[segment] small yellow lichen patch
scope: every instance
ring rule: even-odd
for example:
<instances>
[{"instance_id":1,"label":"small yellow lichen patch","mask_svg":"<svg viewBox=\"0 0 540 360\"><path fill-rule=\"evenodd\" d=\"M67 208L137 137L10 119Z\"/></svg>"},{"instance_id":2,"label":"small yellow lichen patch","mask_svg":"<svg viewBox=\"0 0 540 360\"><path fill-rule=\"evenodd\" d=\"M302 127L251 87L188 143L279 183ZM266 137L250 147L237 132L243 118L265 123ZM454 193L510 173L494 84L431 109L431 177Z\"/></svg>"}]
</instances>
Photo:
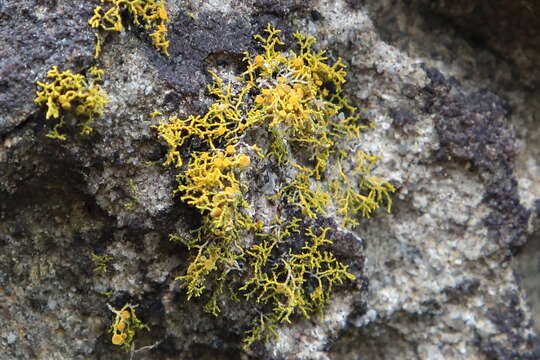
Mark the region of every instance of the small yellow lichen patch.
<instances>
[{"instance_id":1,"label":"small yellow lichen patch","mask_svg":"<svg viewBox=\"0 0 540 360\"><path fill-rule=\"evenodd\" d=\"M111 340L112 344L119 346L123 346L126 351L130 351L135 335L137 330L144 329L149 330L148 326L144 324L137 318L135 310L136 306L128 304L125 304L119 311L109 305L109 309L114 313L113 321L108 331L112 334Z\"/></svg>"},{"instance_id":2,"label":"small yellow lichen patch","mask_svg":"<svg viewBox=\"0 0 540 360\"><path fill-rule=\"evenodd\" d=\"M124 334L117 333L112 336L112 343L115 345L122 345L124 343L125 339L124 335L123 337L122 335Z\"/></svg>"},{"instance_id":3,"label":"small yellow lichen patch","mask_svg":"<svg viewBox=\"0 0 540 360\"><path fill-rule=\"evenodd\" d=\"M280 32L269 25L265 31L269 34L266 38L260 35L254 37L262 43L264 53L252 57L247 52L244 57L248 68L243 74L244 79L250 86L257 87L261 93L255 99L255 108L250 112L251 116L260 115L267 119L269 128L277 130L276 137L279 144L272 144L272 153L282 165L286 162L283 160L285 148L281 145L284 141L304 149L309 153L314 164L312 174L319 178L320 174L325 171L329 158L335 150L335 141L347 136L359 136L361 130L367 126L358 124L359 118L354 107L350 105L343 94L342 86L345 82L345 66L339 58L333 65L327 65L324 51L314 52L312 47L316 39L298 33L294 34L300 48L298 52L291 50L287 53L278 52L275 46L284 44L278 37Z\"/></svg>"},{"instance_id":4,"label":"small yellow lichen patch","mask_svg":"<svg viewBox=\"0 0 540 360\"><path fill-rule=\"evenodd\" d=\"M126 310L125 310L120 313L120 314L122 318L127 320L128 319L131 317L130 311Z\"/></svg>"},{"instance_id":5,"label":"small yellow lichen patch","mask_svg":"<svg viewBox=\"0 0 540 360\"><path fill-rule=\"evenodd\" d=\"M228 145L225 150L227 154L231 154L234 153L235 149L234 145Z\"/></svg>"},{"instance_id":6,"label":"small yellow lichen patch","mask_svg":"<svg viewBox=\"0 0 540 360\"><path fill-rule=\"evenodd\" d=\"M246 155L240 155L238 158L238 163L240 167L241 168L243 169L248 167L251 163L251 162L250 158Z\"/></svg>"},{"instance_id":7,"label":"small yellow lichen patch","mask_svg":"<svg viewBox=\"0 0 540 360\"><path fill-rule=\"evenodd\" d=\"M122 22L122 12L128 12L134 24L142 26L147 30L151 31L149 35L154 46L168 56L169 41L167 39L167 24L169 20L167 11L163 0L101 0L102 3L110 4L106 10L101 6L97 6L93 11L93 15L88 22L92 28L99 29L106 31L122 31L123 27ZM96 45L96 58L99 56L101 45L98 38Z\"/></svg>"},{"instance_id":8,"label":"small yellow lichen patch","mask_svg":"<svg viewBox=\"0 0 540 360\"><path fill-rule=\"evenodd\" d=\"M360 180L356 183L352 181L350 176L347 176L343 170L342 160L337 161L338 174L338 178L331 182L330 188L337 203L337 213L343 217L345 226L356 226L358 223L354 216L358 213L365 217L371 217L374 211L378 209L382 203L386 203L387 211L390 212L392 203L390 194L396 191L395 187L387 181L371 174L377 160L377 156L370 155L360 150L356 155L356 166L351 172L352 175L360 175Z\"/></svg>"},{"instance_id":9,"label":"small yellow lichen patch","mask_svg":"<svg viewBox=\"0 0 540 360\"><path fill-rule=\"evenodd\" d=\"M312 227L302 228L299 223L300 218L293 218L291 223L285 227L283 232L275 231L267 236L265 240L253 246L245 252L251 265L251 276L240 290L245 292L245 298L254 299L256 303L271 304L272 312L265 314L252 329L247 331L247 336L244 340L244 349L248 349L254 341L262 339L269 340L271 336L275 336L275 329L278 324L283 322L290 323L292 314L299 313L308 319L312 313L322 313L324 307L328 302L334 287L356 277L347 271L348 266L339 261L330 251L323 249L333 243L328 237L329 228L320 228L314 231ZM277 262L275 258L277 245L288 240L292 233L302 234L306 239L300 251L290 250L286 257ZM275 264L269 270L264 268L270 263Z\"/></svg>"},{"instance_id":10,"label":"small yellow lichen patch","mask_svg":"<svg viewBox=\"0 0 540 360\"><path fill-rule=\"evenodd\" d=\"M48 82L37 81L37 85L42 89L36 91L36 98L34 103L47 106L46 119L61 119L47 135L49 137L65 140L66 136L58 132L59 128L64 124L62 117L62 111L71 111L79 118L85 119L80 124L81 128L81 134L89 134L92 130L91 126L95 118L102 115L104 107L109 101L107 96L98 83L102 81L103 71L94 67L90 68L87 72L87 76L80 74L75 74L68 70L61 72L58 70L57 66L53 66L47 73Z\"/></svg>"}]
</instances>

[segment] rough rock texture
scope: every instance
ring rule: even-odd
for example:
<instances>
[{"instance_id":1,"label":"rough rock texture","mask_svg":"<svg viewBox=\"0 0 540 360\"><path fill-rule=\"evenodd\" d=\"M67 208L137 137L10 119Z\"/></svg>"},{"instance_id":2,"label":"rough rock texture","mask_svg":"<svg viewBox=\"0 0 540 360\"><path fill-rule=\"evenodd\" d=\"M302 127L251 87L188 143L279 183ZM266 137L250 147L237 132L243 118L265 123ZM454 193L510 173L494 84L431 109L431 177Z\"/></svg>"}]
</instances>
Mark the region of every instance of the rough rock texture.
<instances>
[{"instance_id":1,"label":"rough rock texture","mask_svg":"<svg viewBox=\"0 0 540 360\"><path fill-rule=\"evenodd\" d=\"M94 37L89 26L85 26L87 20L91 14L92 9L81 2L57 1L25 0L21 1L3 1L0 5L0 65L0 136L27 120L35 111L33 104L35 81L53 65L72 68L75 72L81 70L84 65L88 65L94 52L93 47Z\"/></svg>"},{"instance_id":2,"label":"rough rock texture","mask_svg":"<svg viewBox=\"0 0 540 360\"><path fill-rule=\"evenodd\" d=\"M238 1L190 0L169 3L171 58L157 54L141 30L133 27L106 37L101 65L107 72L104 89L112 96L104 117L95 123L93 135L84 138L71 131L65 143L44 138L51 125L33 103L35 84L52 64L78 71L92 64L94 37L86 22L98 1L7 0L0 4L0 44L0 86L0 359L126 359L130 356L111 345L107 329L111 316L106 304L138 303L137 312L152 330L137 335L136 348L157 343L157 347L133 355L138 359L540 359L539 323L540 317L539 255L540 169L538 68L540 7L533 1L392 1L388 0ZM340 56L349 67L347 92L375 127L364 134L361 147L382 157L375 173L391 181L398 189L391 214L380 213L351 232L337 232L343 254L353 258L362 278L357 287L336 292L322 319L301 320L279 328L280 339L256 346L248 353L241 352L241 338L252 311L235 302L223 303L223 314L216 318L202 311L202 303L188 300L173 279L186 267L187 250L166 240L169 233L186 231L199 221L195 213L170 196L175 184L174 171L157 165L165 150L151 127L158 122L147 115L156 110L181 116L204 111L210 100L205 92L209 68L222 67L234 75L242 71L241 54L255 46L251 37L270 21L288 34L296 30L315 35L333 58ZM91 253L113 256L107 274L95 273Z\"/></svg>"}]
</instances>

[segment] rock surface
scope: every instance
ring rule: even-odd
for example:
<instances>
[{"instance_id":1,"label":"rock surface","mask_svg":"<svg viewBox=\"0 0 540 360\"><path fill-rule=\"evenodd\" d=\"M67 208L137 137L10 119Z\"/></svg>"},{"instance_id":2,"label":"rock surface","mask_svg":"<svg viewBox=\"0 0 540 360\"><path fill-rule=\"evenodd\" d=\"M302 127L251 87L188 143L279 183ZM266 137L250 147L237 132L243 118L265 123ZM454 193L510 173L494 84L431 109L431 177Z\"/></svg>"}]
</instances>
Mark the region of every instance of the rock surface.
<instances>
[{"instance_id":1,"label":"rock surface","mask_svg":"<svg viewBox=\"0 0 540 360\"><path fill-rule=\"evenodd\" d=\"M93 64L94 36L86 22L98 1L7 0L0 6L0 61L0 347L1 359L126 359L130 356L113 346L106 331L112 316L106 304L138 303L137 313L152 329L137 335L136 348L157 344L154 348L132 355L137 359L539 359L540 312L540 295L538 259L540 199L539 86L539 7L531 1L511 2L498 8L490 1L392 1L388 0L238 1L190 0L169 3L171 57L159 55L140 29L127 27L122 33L106 36L101 63L107 75L103 86L112 100L89 138L70 133L66 143L44 138L51 125L44 120L44 112L33 104L35 84L52 65L79 71ZM205 313L198 301L189 301L174 279L186 265L187 250L166 240L169 233L188 230L198 218L170 195L175 187L175 171L155 164L163 159L164 149L151 126L159 122L147 115L156 110L181 116L203 112L210 100L205 91L209 70L219 65L235 75L241 72L242 52L254 49L253 35L270 22L290 35L295 30L317 36L319 46L348 64L347 94L376 127L362 135L362 148L381 157L376 173L397 186L392 214L379 213L342 237L360 245L349 248L362 270L361 288L336 292L322 319L301 320L279 328L280 338L242 353L241 338L251 311L234 302L225 303L219 318ZM113 257L107 273L95 273L91 253Z\"/></svg>"}]
</instances>

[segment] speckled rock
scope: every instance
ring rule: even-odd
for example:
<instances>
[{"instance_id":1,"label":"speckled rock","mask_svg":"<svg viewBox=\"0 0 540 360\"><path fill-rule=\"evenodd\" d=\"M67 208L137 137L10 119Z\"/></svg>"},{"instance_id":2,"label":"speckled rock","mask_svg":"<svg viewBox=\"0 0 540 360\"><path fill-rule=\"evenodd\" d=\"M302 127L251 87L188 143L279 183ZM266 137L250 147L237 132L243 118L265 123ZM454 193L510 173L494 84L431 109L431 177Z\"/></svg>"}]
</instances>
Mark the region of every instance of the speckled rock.
<instances>
[{"instance_id":1,"label":"speckled rock","mask_svg":"<svg viewBox=\"0 0 540 360\"><path fill-rule=\"evenodd\" d=\"M540 359L540 345L534 320L540 320L540 294L538 260L540 197L540 137L537 122L540 100L536 88L540 75L530 64L540 53L531 43L526 24L535 25L529 13L539 11L535 4L507 5L522 21L514 37L493 36L481 24L502 22L506 12L489 6L488 1L395 1L385 0L241 1L187 0L167 3L170 14L170 58L157 53L142 30L130 25L123 32L106 36L100 66L107 72L103 86L111 98L102 119L96 121L92 135L84 138L68 128L69 141L60 142L44 138L51 125L44 120L44 112L33 104L35 83L53 65L78 71L93 65L94 35L86 22L98 1L4 1L0 10L0 61L0 325L0 359L126 359L131 357L111 344L107 330L112 314L106 305L138 304L137 314L151 329L137 334L135 359ZM335 228L336 252L349 260L359 281L335 293L323 316L280 326L278 338L243 353L241 339L255 312L238 302L224 300L219 318L203 312L201 301L189 301L174 279L187 266L187 249L168 241L168 233L186 232L201 219L172 195L176 171L159 165L165 150L152 128L159 120L148 115L154 111L182 116L203 112L211 100L205 92L209 69L219 68L232 77L242 72L242 52L254 50L253 35L270 22L283 29L286 37L296 30L316 36L331 58L341 57L348 67L347 94L376 127L363 133L361 148L381 156L375 173L397 186L392 214L379 213L350 232L338 229L331 216L323 220ZM249 178L263 194L279 176L255 166ZM111 256L104 271L97 271L91 254ZM517 22L513 19L501 28L508 29ZM500 53L508 50L510 61Z\"/></svg>"}]
</instances>

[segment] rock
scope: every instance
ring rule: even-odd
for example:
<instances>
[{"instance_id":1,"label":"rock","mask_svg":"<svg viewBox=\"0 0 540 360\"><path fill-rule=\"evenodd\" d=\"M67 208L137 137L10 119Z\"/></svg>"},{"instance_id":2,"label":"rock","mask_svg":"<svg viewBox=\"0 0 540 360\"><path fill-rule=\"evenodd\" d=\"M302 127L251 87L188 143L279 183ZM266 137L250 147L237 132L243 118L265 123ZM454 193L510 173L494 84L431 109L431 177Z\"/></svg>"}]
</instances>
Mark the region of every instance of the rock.
<instances>
[{"instance_id":1,"label":"rock","mask_svg":"<svg viewBox=\"0 0 540 360\"><path fill-rule=\"evenodd\" d=\"M67 125L68 141L62 142L45 138L52 125L34 103L35 85L52 65L78 72L94 64L94 34L87 21L98 2L68 1L6 0L0 10L0 80L0 341L3 359L124 359L130 355L111 344L107 331L113 315L107 306L137 305L137 315L151 329L138 331L135 340L136 359L408 359L540 359L540 345L534 320L540 320L540 293L537 279L538 206L540 199L539 132L536 119L540 106L536 89L538 82L538 6L528 1L496 5L488 1L379 1L184 1L181 6L168 1L170 58L156 52L144 30L126 22L124 31L105 35L100 65L106 72L103 88L110 97L103 117L96 120L92 134L85 138ZM189 299L175 280L191 261L186 247L168 240L169 233L186 235L202 221L196 211L173 196L178 169L160 166L166 149L153 128L160 120L148 114L160 110L164 116L202 114L213 100L205 91L209 69L218 69L232 80L241 73L243 52L257 49L252 37L269 23L281 28L287 41L295 31L314 35L331 60L340 57L348 67L347 95L375 127L364 131L359 141L349 144L381 157L373 173L398 187L390 214L380 211L351 231L341 228L336 213L312 221L330 227L334 242L330 250L349 265L357 280L334 291L323 317L293 317L294 322L277 327L278 338L242 350L242 338L259 310L227 298L220 299L221 314L217 318L203 311L204 299ZM264 198L292 176L292 171L254 165L247 179L251 185L246 196L265 216L278 211ZM204 150L204 144L192 142L192 149Z\"/></svg>"}]
</instances>

